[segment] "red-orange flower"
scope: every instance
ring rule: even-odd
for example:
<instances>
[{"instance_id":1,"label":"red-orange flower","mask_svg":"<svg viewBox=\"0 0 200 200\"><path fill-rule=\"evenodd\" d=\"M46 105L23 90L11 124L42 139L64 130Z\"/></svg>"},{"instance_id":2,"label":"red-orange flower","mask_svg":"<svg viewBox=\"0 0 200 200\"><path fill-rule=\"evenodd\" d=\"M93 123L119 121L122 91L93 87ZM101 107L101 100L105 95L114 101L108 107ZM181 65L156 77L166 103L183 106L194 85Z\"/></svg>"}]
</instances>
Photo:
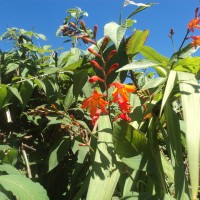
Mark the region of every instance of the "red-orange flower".
<instances>
[{"instance_id":1,"label":"red-orange flower","mask_svg":"<svg viewBox=\"0 0 200 200\"><path fill-rule=\"evenodd\" d=\"M131 120L131 119L128 115L127 113L123 113L119 114L115 119L114 117L113 121L117 121L115 120L120 119L130 122Z\"/></svg>"},{"instance_id":2,"label":"red-orange flower","mask_svg":"<svg viewBox=\"0 0 200 200\"><path fill-rule=\"evenodd\" d=\"M192 38L193 40L190 44L196 48L197 48L198 45L200 45L200 36L191 36L188 38Z\"/></svg>"},{"instance_id":3,"label":"red-orange flower","mask_svg":"<svg viewBox=\"0 0 200 200\"><path fill-rule=\"evenodd\" d=\"M192 30L190 31L194 32L194 28L200 28L199 22L200 24L200 19L198 17L198 12L199 8L196 8L195 13L195 18L190 21L187 26L189 30Z\"/></svg>"},{"instance_id":4,"label":"red-orange flower","mask_svg":"<svg viewBox=\"0 0 200 200\"><path fill-rule=\"evenodd\" d=\"M95 89L93 93L89 98L84 101L83 102L81 108L89 108L90 110L90 115L92 118L96 116L97 109L100 108L102 113L108 113L108 110L107 112L106 107L109 103L103 99L101 98L106 95L98 93Z\"/></svg>"},{"instance_id":5,"label":"red-orange flower","mask_svg":"<svg viewBox=\"0 0 200 200\"><path fill-rule=\"evenodd\" d=\"M97 76L93 76L91 77L87 80L91 83L98 82L96 81L105 82L104 80Z\"/></svg>"},{"instance_id":6,"label":"red-orange flower","mask_svg":"<svg viewBox=\"0 0 200 200\"><path fill-rule=\"evenodd\" d=\"M131 107L127 101L125 101L121 98L118 99L118 104L122 113L130 113L130 109Z\"/></svg>"},{"instance_id":7,"label":"red-orange flower","mask_svg":"<svg viewBox=\"0 0 200 200\"><path fill-rule=\"evenodd\" d=\"M122 97L123 101L128 102L129 98L129 93L131 92L135 92L136 90L136 86L132 85L123 84L118 82L113 82L115 83L110 84L110 86L114 86L115 88L115 89L112 94L113 98L113 102L117 102L120 98L121 95L121 99Z\"/></svg>"}]
</instances>

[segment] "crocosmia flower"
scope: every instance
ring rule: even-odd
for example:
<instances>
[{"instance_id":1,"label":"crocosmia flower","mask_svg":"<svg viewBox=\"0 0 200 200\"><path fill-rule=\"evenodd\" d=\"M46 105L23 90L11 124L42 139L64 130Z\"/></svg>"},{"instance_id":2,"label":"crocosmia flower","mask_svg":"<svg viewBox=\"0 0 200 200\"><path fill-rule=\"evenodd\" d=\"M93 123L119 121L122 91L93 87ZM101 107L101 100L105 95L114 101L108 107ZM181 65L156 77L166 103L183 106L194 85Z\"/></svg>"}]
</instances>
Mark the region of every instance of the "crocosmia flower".
<instances>
[{"instance_id":1,"label":"crocosmia flower","mask_svg":"<svg viewBox=\"0 0 200 200\"><path fill-rule=\"evenodd\" d=\"M118 102L121 97L124 100L122 101L128 102L129 98L129 93L132 93L136 91L136 87L134 85L130 85L124 84L118 82L114 82L109 86L114 86L115 88L115 89L112 94L113 98L113 102Z\"/></svg>"},{"instance_id":2,"label":"crocosmia flower","mask_svg":"<svg viewBox=\"0 0 200 200\"><path fill-rule=\"evenodd\" d=\"M89 108L90 112L90 115L92 119L96 116L97 112L97 109L101 109L101 112L104 113L108 113L108 110L107 112L106 107L109 103L102 98L103 97L106 95L98 93L95 89L93 93L88 99L87 99L83 101L81 108Z\"/></svg>"},{"instance_id":3,"label":"crocosmia flower","mask_svg":"<svg viewBox=\"0 0 200 200\"><path fill-rule=\"evenodd\" d=\"M193 40L190 44L196 48L197 48L198 45L200 45L200 36L191 36L188 38L192 38Z\"/></svg>"},{"instance_id":4,"label":"crocosmia flower","mask_svg":"<svg viewBox=\"0 0 200 200\"><path fill-rule=\"evenodd\" d=\"M200 20L198 16L198 12L199 8L198 7L195 11L195 18L190 21L187 26L189 30L192 30L190 31L194 32L194 28L198 28L199 30L200 27L199 22L200 24Z\"/></svg>"},{"instance_id":5,"label":"crocosmia flower","mask_svg":"<svg viewBox=\"0 0 200 200\"><path fill-rule=\"evenodd\" d=\"M121 119L125 121L130 122L131 120L131 119L128 115L127 113L122 113L120 114L115 118L112 120L115 121L118 119Z\"/></svg>"},{"instance_id":6,"label":"crocosmia flower","mask_svg":"<svg viewBox=\"0 0 200 200\"><path fill-rule=\"evenodd\" d=\"M131 105L130 107L129 102L125 101L121 98L118 99L118 104L122 113L130 113L130 111Z\"/></svg>"}]
</instances>

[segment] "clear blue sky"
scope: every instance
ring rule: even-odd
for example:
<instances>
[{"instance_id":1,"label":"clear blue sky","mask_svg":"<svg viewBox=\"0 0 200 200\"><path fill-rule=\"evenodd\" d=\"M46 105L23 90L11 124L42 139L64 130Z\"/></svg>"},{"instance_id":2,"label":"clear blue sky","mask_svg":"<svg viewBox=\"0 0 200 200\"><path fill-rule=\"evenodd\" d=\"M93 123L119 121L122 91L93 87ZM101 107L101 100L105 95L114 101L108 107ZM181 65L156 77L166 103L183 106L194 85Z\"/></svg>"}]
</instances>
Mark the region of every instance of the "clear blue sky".
<instances>
[{"instance_id":1,"label":"clear blue sky","mask_svg":"<svg viewBox=\"0 0 200 200\"><path fill-rule=\"evenodd\" d=\"M67 44L63 44L63 39L55 37L55 33L57 29L62 23L66 15L66 10L76 6L89 13L89 17L85 18L85 20L88 26L93 27L93 25L97 24L99 28L98 36L103 37L103 28L106 23L113 21L118 22L120 9L123 3L123 0L6 0L2 0L0 8L0 34L6 31L6 27L14 27L23 28L27 30L33 30L38 33L43 33L48 39L45 43L46 45L51 44L53 48L63 47ZM173 51L171 43L167 35L168 35L170 28L174 28L175 33L174 37L177 50L186 32L187 24L194 16L194 9L200 5L199 0L157 0L153 1L141 0L135 0L135 2L144 2L142 3L154 2L158 4L140 13L132 18L137 20L137 24L134 26L138 29L150 29L150 35L146 44L151 46L166 56L170 56ZM122 9L124 17L131 13L137 6L130 5ZM195 32L195 35L200 35L200 30ZM0 42L0 49L5 47Z\"/></svg>"}]
</instances>

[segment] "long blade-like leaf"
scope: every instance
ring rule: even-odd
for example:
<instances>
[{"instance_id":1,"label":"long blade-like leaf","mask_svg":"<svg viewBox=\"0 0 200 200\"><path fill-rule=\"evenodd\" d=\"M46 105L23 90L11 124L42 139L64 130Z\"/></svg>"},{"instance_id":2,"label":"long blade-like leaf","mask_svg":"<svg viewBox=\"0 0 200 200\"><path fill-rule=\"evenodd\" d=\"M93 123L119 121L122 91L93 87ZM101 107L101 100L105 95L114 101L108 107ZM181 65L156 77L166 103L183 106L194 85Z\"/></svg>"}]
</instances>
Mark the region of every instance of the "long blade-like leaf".
<instances>
[{"instance_id":1,"label":"long blade-like leaf","mask_svg":"<svg viewBox=\"0 0 200 200\"><path fill-rule=\"evenodd\" d=\"M185 124L185 128L188 152L188 156L189 166L190 176L192 195L192 199L196 199L197 197L198 190L199 184L199 164L200 158L199 160L200 152L200 125L199 121L200 107L200 86L195 78L194 74L182 72L177 72L178 74L178 79L180 83L181 98L182 100L183 113Z\"/></svg>"},{"instance_id":2,"label":"long blade-like leaf","mask_svg":"<svg viewBox=\"0 0 200 200\"><path fill-rule=\"evenodd\" d=\"M114 148L113 148L111 123L108 115L103 115L105 116L100 116L98 124L99 135L98 140L97 150L96 151L95 158L92 169L92 173L91 177L88 191L87 196L87 200L92 200L97 199L106 200L111 199L113 194L120 175L118 169L116 165L116 158L113 152Z\"/></svg>"}]
</instances>

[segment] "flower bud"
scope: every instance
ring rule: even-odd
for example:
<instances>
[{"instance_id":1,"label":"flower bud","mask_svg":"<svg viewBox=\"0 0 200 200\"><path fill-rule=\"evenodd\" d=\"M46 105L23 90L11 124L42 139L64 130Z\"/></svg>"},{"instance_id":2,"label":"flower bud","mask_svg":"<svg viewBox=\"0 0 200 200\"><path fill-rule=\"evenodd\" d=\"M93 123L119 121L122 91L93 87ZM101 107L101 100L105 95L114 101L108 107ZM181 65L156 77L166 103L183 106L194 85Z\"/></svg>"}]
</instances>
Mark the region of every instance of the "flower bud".
<instances>
[{"instance_id":1,"label":"flower bud","mask_svg":"<svg viewBox=\"0 0 200 200\"><path fill-rule=\"evenodd\" d=\"M109 40L109 37L107 35L103 40L101 45L100 48L102 51L103 51Z\"/></svg>"},{"instance_id":2,"label":"flower bud","mask_svg":"<svg viewBox=\"0 0 200 200\"><path fill-rule=\"evenodd\" d=\"M87 44L88 43L96 44L96 42L87 37L84 37L82 38L83 42Z\"/></svg>"},{"instance_id":3,"label":"flower bud","mask_svg":"<svg viewBox=\"0 0 200 200\"><path fill-rule=\"evenodd\" d=\"M90 63L95 67L102 71L104 70L95 60L91 60Z\"/></svg>"},{"instance_id":4,"label":"flower bud","mask_svg":"<svg viewBox=\"0 0 200 200\"><path fill-rule=\"evenodd\" d=\"M114 63L109 69L106 75L108 76L109 74L117 68L118 68L119 64L118 63Z\"/></svg>"},{"instance_id":5,"label":"flower bud","mask_svg":"<svg viewBox=\"0 0 200 200\"><path fill-rule=\"evenodd\" d=\"M80 23L82 29L86 32L87 30L86 26L84 21L82 20Z\"/></svg>"},{"instance_id":6,"label":"flower bud","mask_svg":"<svg viewBox=\"0 0 200 200\"><path fill-rule=\"evenodd\" d=\"M107 63L117 52L117 50L112 50L108 55L105 60Z\"/></svg>"},{"instance_id":7,"label":"flower bud","mask_svg":"<svg viewBox=\"0 0 200 200\"><path fill-rule=\"evenodd\" d=\"M93 35L94 39L96 39L97 29L98 31L98 26L96 25L94 26Z\"/></svg>"},{"instance_id":8,"label":"flower bud","mask_svg":"<svg viewBox=\"0 0 200 200\"><path fill-rule=\"evenodd\" d=\"M94 49L90 48L88 48L88 51L94 55L98 57L101 57L101 55L97 53Z\"/></svg>"},{"instance_id":9,"label":"flower bud","mask_svg":"<svg viewBox=\"0 0 200 200\"><path fill-rule=\"evenodd\" d=\"M106 82L104 80L97 76L93 76L87 80L91 83L94 83L98 81L102 82Z\"/></svg>"}]
</instances>

